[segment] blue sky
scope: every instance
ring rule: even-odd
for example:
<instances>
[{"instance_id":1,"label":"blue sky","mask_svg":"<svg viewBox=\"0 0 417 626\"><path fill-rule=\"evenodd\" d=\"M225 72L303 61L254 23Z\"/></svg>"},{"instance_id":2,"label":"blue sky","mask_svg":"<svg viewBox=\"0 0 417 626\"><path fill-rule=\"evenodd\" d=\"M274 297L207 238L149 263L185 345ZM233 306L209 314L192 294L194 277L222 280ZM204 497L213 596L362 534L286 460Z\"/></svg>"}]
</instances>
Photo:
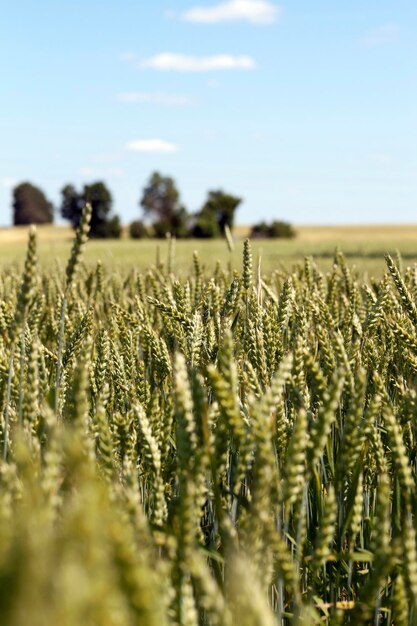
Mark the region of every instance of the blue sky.
<instances>
[{"instance_id":1,"label":"blue sky","mask_svg":"<svg viewBox=\"0 0 417 626\"><path fill-rule=\"evenodd\" d=\"M10 224L11 186L26 179L42 187L52 201L59 206L60 189L69 182L79 185L104 178L114 195L114 207L125 223L140 216L138 202L144 184L153 170L174 176L189 211L199 210L208 190L220 188L245 198L236 220L243 224L264 219L285 219L297 224L413 222L417 220L417 5L416 0L352 0L348 2L297 0L280 3L267 0L20 0L0 0L0 224Z\"/></svg>"}]
</instances>

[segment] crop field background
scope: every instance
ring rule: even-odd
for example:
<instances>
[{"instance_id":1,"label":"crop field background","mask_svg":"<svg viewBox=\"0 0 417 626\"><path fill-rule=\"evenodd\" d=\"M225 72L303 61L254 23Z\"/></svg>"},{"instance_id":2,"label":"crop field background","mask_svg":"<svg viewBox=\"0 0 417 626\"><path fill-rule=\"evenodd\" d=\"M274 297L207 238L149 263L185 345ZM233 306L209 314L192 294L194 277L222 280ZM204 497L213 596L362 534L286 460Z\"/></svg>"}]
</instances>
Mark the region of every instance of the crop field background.
<instances>
[{"instance_id":1,"label":"crop field background","mask_svg":"<svg viewBox=\"0 0 417 626\"><path fill-rule=\"evenodd\" d=\"M416 478L417 272L410 259L378 259L379 279L352 272L351 261L320 237L330 270L325 272L308 257L290 272L274 264L273 248L282 242L258 243L266 252L260 267L256 263L257 245L244 242L233 252L233 269L225 241L203 246L192 256L194 242L162 244L164 253L156 260L154 242L87 243L89 215L87 211L70 253L67 242L50 244L31 230L23 269L12 268L10 255L19 259L21 243L8 241L2 248L11 250L0 280L0 623L14 626L62 624L66 626L183 626L404 625L417 623ZM287 242L288 260L298 259L309 241ZM57 252L63 268L46 261ZM119 271L108 270L113 254ZM314 228L307 253L316 245ZM91 262L99 252L103 262Z\"/></svg>"},{"instance_id":2,"label":"crop field background","mask_svg":"<svg viewBox=\"0 0 417 626\"><path fill-rule=\"evenodd\" d=\"M406 263L417 262L417 225L374 226L305 226L297 228L297 237L293 240L278 239L274 240L253 240L251 244L255 263L260 256L263 271L268 272L281 268L289 270L306 256L313 256L322 270L330 270L336 248L342 250L350 265L367 277L380 277L385 270L384 254L388 253L395 254L398 250ZM168 246L164 240L131 240L126 237L120 240L90 241L84 257L86 262L96 263L99 258L107 267L146 269L157 262L158 254L160 259L166 257ZM236 240L234 255L229 253L224 240L177 240L175 246L175 270L181 273L188 271L194 250L198 249L200 260L208 271L213 271L218 260L223 265L230 264L237 269L241 268L243 241L250 229L244 226L237 226L234 232ZM38 238L40 242L39 259L42 266L48 267L57 260L63 267L70 252L73 233L70 228L55 226L38 226ZM0 267L23 262L28 232L28 227L0 229Z\"/></svg>"}]
</instances>

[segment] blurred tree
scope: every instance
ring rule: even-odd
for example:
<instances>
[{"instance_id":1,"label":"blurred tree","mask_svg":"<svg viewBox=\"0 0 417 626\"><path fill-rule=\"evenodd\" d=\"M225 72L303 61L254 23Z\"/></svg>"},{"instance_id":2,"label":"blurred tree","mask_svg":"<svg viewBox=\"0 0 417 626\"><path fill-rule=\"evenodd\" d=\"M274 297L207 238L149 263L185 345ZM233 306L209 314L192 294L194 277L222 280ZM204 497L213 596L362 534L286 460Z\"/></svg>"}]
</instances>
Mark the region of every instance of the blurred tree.
<instances>
[{"instance_id":1,"label":"blurred tree","mask_svg":"<svg viewBox=\"0 0 417 626\"><path fill-rule=\"evenodd\" d=\"M168 232L177 237L186 237L188 234L188 214L185 208L180 204L180 195L172 178L167 176L163 176L155 171L151 176L144 190L140 201L140 205L143 209L145 216L151 220L154 232L157 237L165 237Z\"/></svg>"},{"instance_id":2,"label":"blurred tree","mask_svg":"<svg viewBox=\"0 0 417 626\"><path fill-rule=\"evenodd\" d=\"M189 233L189 229L188 225L189 219L189 215L185 207L181 206L178 210L176 210L171 219L171 226L172 228L171 233L178 238L184 238L188 237Z\"/></svg>"},{"instance_id":3,"label":"blurred tree","mask_svg":"<svg viewBox=\"0 0 417 626\"><path fill-rule=\"evenodd\" d=\"M194 225L192 229L192 236L196 238L217 238L221 236L221 232L218 224L215 217L216 216L209 212L202 212L196 216L196 220Z\"/></svg>"},{"instance_id":4,"label":"blurred tree","mask_svg":"<svg viewBox=\"0 0 417 626\"><path fill-rule=\"evenodd\" d=\"M81 220L82 211L85 203L83 196L83 194L79 194L73 185L68 184L61 190L62 200L60 212L62 217L68 220L74 228L78 227Z\"/></svg>"},{"instance_id":5,"label":"blurred tree","mask_svg":"<svg viewBox=\"0 0 417 626\"><path fill-rule=\"evenodd\" d=\"M113 201L111 193L103 181L99 181L89 185L85 185L81 193L78 192L73 185L66 185L61 192L62 196L61 213L63 218L69 220L74 228L77 228L81 219L83 208L86 202L90 202L92 206L92 214L90 236L100 238L119 238L121 234L121 229L120 220L117 215L111 216L112 204Z\"/></svg>"},{"instance_id":6,"label":"blurred tree","mask_svg":"<svg viewBox=\"0 0 417 626\"><path fill-rule=\"evenodd\" d=\"M42 190L28 182L23 182L15 187L13 191L13 221L14 225L36 224L45 224L53 222L53 205L47 199Z\"/></svg>"},{"instance_id":7,"label":"blurred tree","mask_svg":"<svg viewBox=\"0 0 417 626\"><path fill-rule=\"evenodd\" d=\"M216 191L209 191L207 199L201 210L199 217L204 217L205 219L214 218L218 225L221 234L223 234L226 224L231 230L234 222L235 211L242 201L242 199L233 195L226 193L221 190Z\"/></svg>"}]
</instances>

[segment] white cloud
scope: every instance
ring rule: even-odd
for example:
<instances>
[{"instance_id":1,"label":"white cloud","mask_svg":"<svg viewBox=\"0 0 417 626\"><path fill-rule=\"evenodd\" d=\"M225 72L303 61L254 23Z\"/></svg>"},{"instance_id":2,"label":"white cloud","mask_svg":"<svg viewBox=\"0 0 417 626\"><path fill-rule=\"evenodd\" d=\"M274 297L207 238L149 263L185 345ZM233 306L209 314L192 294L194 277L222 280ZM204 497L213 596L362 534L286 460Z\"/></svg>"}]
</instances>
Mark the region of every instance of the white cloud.
<instances>
[{"instance_id":1,"label":"white cloud","mask_svg":"<svg viewBox=\"0 0 417 626\"><path fill-rule=\"evenodd\" d=\"M379 27L369 32L361 41L362 45L366 47L373 47L382 46L391 43L395 42L398 38L400 29L398 25L394 23L390 23Z\"/></svg>"},{"instance_id":2,"label":"white cloud","mask_svg":"<svg viewBox=\"0 0 417 626\"><path fill-rule=\"evenodd\" d=\"M175 106L179 107L192 105L193 101L189 96L177 94L157 93L135 92L127 92L118 94L117 99L122 102L127 103L146 103L167 106Z\"/></svg>"},{"instance_id":3,"label":"white cloud","mask_svg":"<svg viewBox=\"0 0 417 626\"><path fill-rule=\"evenodd\" d=\"M167 153L173 153L178 150L178 146L170 142L159 139L141 139L129 142L126 146L127 149L131 151L142 152Z\"/></svg>"},{"instance_id":4,"label":"white cloud","mask_svg":"<svg viewBox=\"0 0 417 626\"><path fill-rule=\"evenodd\" d=\"M11 189L17 185L17 180L11 177L5 177L0 180L0 187L4 188L5 189Z\"/></svg>"},{"instance_id":5,"label":"white cloud","mask_svg":"<svg viewBox=\"0 0 417 626\"><path fill-rule=\"evenodd\" d=\"M246 21L258 24L269 24L275 22L281 11L280 7L266 0L231 0L209 7L205 7L197 6L185 12L182 16L185 21L213 24L228 21Z\"/></svg>"},{"instance_id":6,"label":"white cloud","mask_svg":"<svg viewBox=\"0 0 417 626\"><path fill-rule=\"evenodd\" d=\"M224 54L207 57L198 57L181 54L171 53L161 53L141 62L139 67L160 70L167 70L185 72L203 72L217 70L221 70L242 69L247 70L254 69L256 65L255 61L249 56L244 55L238 56Z\"/></svg>"}]
</instances>

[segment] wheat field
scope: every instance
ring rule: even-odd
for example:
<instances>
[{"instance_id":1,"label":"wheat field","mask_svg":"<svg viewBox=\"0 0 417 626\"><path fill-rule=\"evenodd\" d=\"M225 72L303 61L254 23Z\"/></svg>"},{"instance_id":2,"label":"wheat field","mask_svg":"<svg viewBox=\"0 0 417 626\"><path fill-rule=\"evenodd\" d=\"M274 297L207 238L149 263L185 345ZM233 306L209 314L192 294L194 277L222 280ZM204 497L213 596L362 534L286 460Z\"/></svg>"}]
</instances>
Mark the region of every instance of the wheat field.
<instances>
[{"instance_id":1,"label":"wheat field","mask_svg":"<svg viewBox=\"0 0 417 626\"><path fill-rule=\"evenodd\" d=\"M296 227L297 237L293 240L278 239L272 240L253 240L251 244L255 265L261 257L263 271L269 273L278 269L291 272L295 266L307 256L313 256L321 271L331 270L336 249L341 249L348 260L352 271L358 271L365 280L381 277L385 270L384 256L387 252L394 256L399 251L408 264L417 262L417 225L361 225L357 226L300 226ZM158 259L167 257L169 245L165 240L130 240L124 228L122 240L91 240L84 256L85 263L95 264L99 259L107 270L113 269L146 271L151 264L158 264ZM240 270L244 239L250 231L249 226L236 226L234 230L235 252L231 255L223 240L177 240L175 246L175 272L180 273L187 272L194 250L198 249L200 262L206 272L213 273L218 261L223 266ZM42 268L56 267L61 272L71 251L73 232L68 226L38 226L37 234L39 242L39 263ZM16 227L0 229L0 267L7 268L14 265L19 272L23 263L29 227Z\"/></svg>"},{"instance_id":2,"label":"wheat field","mask_svg":"<svg viewBox=\"0 0 417 626\"><path fill-rule=\"evenodd\" d=\"M135 626L409 625L417 622L416 468L417 266L400 256L386 256L384 272L374 281L353 270L342 252L336 251L323 272L309 256L290 269L265 269L245 240L239 267L232 248L221 263L205 269L197 252L178 273L175 241L170 241L143 271L134 266L111 268L89 258L87 239L90 214L87 208L65 265L39 266L37 234L31 228L22 273L10 264L2 272L0 286L0 400L1 404L0 521L0 623L9 626Z\"/></svg>"}]
</instances>

